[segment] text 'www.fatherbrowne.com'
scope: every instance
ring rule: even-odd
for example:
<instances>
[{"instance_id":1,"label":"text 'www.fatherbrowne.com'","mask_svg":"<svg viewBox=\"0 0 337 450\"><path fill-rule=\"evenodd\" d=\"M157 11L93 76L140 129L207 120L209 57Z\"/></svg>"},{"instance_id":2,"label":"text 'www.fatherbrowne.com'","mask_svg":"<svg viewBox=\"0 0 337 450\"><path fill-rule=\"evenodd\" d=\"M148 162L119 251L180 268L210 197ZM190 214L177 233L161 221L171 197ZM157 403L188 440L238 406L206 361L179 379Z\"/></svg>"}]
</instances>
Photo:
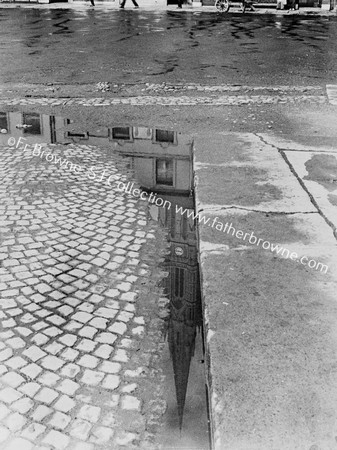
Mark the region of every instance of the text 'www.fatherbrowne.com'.
<instances>
[{"instance_id":1,"label":"text 'www.fatherbrowne.com'","mask_svg":"<svg viewBox=\"0 0 337 450\"><path fill-rule=\"evenodd\" d=\"M179 214L199 223L216 229L217 231L232 235L241 240L248 241L249 244L259 246L266 250L268 250L286 259L290 259L317 271L327 273L328 269L328 266L313 259L310 259L306 256L301 256L296 252L292 252L286 248L258 237L252 232L243 232L242 230L238 230L230 223L226 222L225 224L219 221L219 217L216 217L212 220L211 218L196 212L194 210L175 205L175 213ZM172 203L169 201L162 198L151 192L151 194L138 188L134 189L134 183L130 183L117 182L118 190L124 191L136 197L156 205L156 206L165 208L169 210L172 208Z\"/></svg>"},{"instance_id":2,"label":"text 'www.fatherbrowne.com'","mask_svg":"<svg viewBox=\"0 0 337 450\"><path fill-rule=\"evenodd\" d=\"M196 220L201 224L207 225L221 232L234 236L238 239L245 241L252 245L260 246L264 249L272 252L287 259L297 262L310 268L324 273L328 273L328 266L313 259L310 259L306 256L301 256L296 252L292 252L288 249L278 244L276 244L258 237L252 232L247 232L237 229L230 223L226 222L225 224L219 221L219 217L215 217L212 222L210 217L200 216L200 214L196 214L192 211ZM176 211L184 214L186 211Z\"/></svg>"}]
</instances>

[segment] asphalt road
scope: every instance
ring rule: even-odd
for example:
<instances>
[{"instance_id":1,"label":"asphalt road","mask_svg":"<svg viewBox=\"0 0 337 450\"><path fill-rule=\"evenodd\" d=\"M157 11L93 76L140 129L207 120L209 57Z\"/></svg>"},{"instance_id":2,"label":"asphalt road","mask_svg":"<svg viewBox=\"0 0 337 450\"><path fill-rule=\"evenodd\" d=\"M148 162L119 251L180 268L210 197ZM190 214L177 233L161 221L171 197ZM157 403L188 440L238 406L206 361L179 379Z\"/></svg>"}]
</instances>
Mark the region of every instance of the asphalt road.
<instances>
[{"instance_id":1,"label":"asphalt road","mask_svg":"<svg viewBox=\"0 0 337 450\"><path fill-rule=\"evenodd\" d=\"M186 12L182 14L170 11L102 11L90 9L86 10L0 10L0 79L2 83L47 83L56 81L69 84L90 83L102 81L119 83L158 82L199 82L205 84L254 84L311 85L332 82L337 78L337 18L264 15L260 16L236 14L226 15Z\"/></svg>"}]
</instances>

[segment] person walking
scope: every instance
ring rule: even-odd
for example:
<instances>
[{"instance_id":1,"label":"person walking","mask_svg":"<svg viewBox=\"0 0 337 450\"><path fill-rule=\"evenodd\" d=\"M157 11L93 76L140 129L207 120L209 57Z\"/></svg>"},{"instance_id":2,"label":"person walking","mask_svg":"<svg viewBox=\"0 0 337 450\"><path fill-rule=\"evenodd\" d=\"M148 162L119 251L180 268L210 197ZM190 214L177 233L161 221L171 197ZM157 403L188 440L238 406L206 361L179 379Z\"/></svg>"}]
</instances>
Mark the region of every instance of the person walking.
<instances>
[{"instance_id":1,"label":"person walking","mask_svg":"<svg viewBox=\"0 0 337 450\"><path fill-rule=\"evenodd\" d=\"M250 11L255 11L255 9L253 5L253 0L242 0L241 7L241 9L243 13L245 12L248 7Z\"/></svg>"},{"instance_id":2,"label":"person walking","mask_svg":"<svg viewBox=\"0 0 337 450\"><path fill-rule=\"evenodd\" d=\"M124 8L126 1L127 0L122 0L121 5L120 3L120 8L123 9L124 9ZM139 8L139 6L136 0L132 0L133 3L135 8Z\"/></svg>"}]
</instances>

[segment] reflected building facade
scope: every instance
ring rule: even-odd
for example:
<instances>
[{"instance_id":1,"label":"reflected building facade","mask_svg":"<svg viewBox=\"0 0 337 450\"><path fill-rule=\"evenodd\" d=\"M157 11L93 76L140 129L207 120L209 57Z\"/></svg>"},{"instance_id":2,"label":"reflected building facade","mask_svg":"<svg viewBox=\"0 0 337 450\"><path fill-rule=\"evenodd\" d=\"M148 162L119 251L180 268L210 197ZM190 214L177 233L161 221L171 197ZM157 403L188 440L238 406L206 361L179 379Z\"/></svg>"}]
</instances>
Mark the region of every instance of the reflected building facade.
<instances>
[{"instance_id":1,"label":"reflected building facade","mask_svg":"<svg viewBox=\"0 0 337 450\"><path fill-rule=\"evenodd\" d=\"M159 194L162 199L170 202L171 208L159 207L155 205L149 205L149 215L168 231L169 252L162 266L169 275L161 282L165 295L170 299L170 312L167 335L170 355L172 362L174 376L179 426L182 430L185 403L191 362L194 355L197 332L202 332L202 312L195 221L193 216L194 206L192 179L192 150L193 142L188 137L169 130L142 128L114 129L111 138L118 141L123 135L123 142L118 142L119 152L131 158L135 175L142 188ZM185 213L181 214L179 207L185 208Z\"/></svg>"},{"instance_id":2,"label":"reflected building facade","mask_svg":"<svg viewBox=\"0 0 337 450\"><path fill-rule=\"evenodd\" d=\"M36 113L18 112L0 112L0 145L7 145L9 136L14 137L17 142L20 137L32 140L37 144L44 143L55 143L64 141L64 132L67 121L61 117Z\"/></svg>"},{"instance_id":3,"label":"reflected building facade","mask_svg":"<svg viewBox=\"0 0 337 450\"><path fill-rule=\"evenodd\" d=\"M169 229L169 235L170 251L164 262L163 266L168 273L168 277L164 278L162 284L165 294L170 300L170 315L168 325L168 343L173 366L180 429L182 428L183 417L191 360L194 355L196 335L202 328L202 313L196 236L194 220L175 212L175 206L172 202L172 209L157 208L159 223L164 227ZM180 206L179 201L176 205Z\"/></svg>"}]
</instances>

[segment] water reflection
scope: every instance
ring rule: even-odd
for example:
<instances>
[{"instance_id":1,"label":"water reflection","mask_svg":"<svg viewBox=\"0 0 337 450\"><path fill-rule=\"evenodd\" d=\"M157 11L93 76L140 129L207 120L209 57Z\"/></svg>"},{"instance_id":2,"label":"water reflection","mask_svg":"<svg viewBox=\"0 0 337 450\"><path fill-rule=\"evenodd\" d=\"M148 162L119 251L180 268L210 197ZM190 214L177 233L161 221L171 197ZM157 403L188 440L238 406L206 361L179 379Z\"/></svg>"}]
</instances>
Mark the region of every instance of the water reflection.
<instances>
[{"instance_id":1,"label":"water reflection","mask_svg":"<svg viewBox=\"0 0 337 450\"><path fill-rule=\"evenodd\" d=\"M159 439L163 447L208 449L208 427L203 359L204 353L202 329L203 325L196 234L194 216L194 201L192 193L192 139L178 132L161 128L126 126L113 124L109 127L87 131L77 127L72 121L57 116L25 112L0 112L0 145L6 145L11 136L17 143L20 137L30 144L51 143L68 144L74 142L89 144L102 148L107 148L127 158L141 189L156 193L170 207L161 207L149 203L148 216L168 230L169 252L162 266L168 275L162 282L161 286L170 303L167 336L167 355L164 359L164 369L167 374L166 399L168 405L163 432Z\"/></svg>"},{"instance_id":2,"label":"water reflection","mask_svg":"<svg viewBox=\"0 0 337 450\"><path fill-rule=\"evenodd\" d=\"M43 114L26 112L0 112L0 145L6 145L10 136L17 142L20 137L26 140L21 142L28 142L29 138L33 144L48 143L64 143L66 136L65 128L69 122L61 117Z\"/></svg>"},{"instance_id":3,"label":"water reflection","mask_svg":"<svg viewBox=\"0 0 337 450\"><path fill-rule=\"evenodd\" d=\"M193 215L194 211L194 201L192 193L192 140L188 136L169 130L136 127L112 129L112 138L125 138L124 145L120 146L119 152L131 158L133 170L142 189L157 193L168 207L149 206L149 215L168 231L169 253L165 259L163 266L168 275L162 282L163 291L170 301L170 314L168 322L168 350L171 367L165 366L168 380L172 379L172 385L167 385L167 398L168 408L165 418L165 426L160 440L163 448L184 448L205 449L209 448L207 419L206 396L203 365L204 353L202 329L203 325L195 223ZM171 402L173 394L177 402Z\"/></svg>"},{"instance_id":4,"label":"water reflection","mask_svg":"<svg viewBox=\"0 0 337 450\"><path fill-rule=\"evenodd\" d=\"M159 207L153 204L149 208L149 214L163 227L169 231L168 240L170 244L170 251L163 264L164 269L168 273L168 277L163 280L162 285L165 295L170 299L170 316L168 324L168 336L169 350L173 366L179 424L180 431L182 429L184 409L191 361L194 354L196 333L202 329L202 317L196 242L196 233L193 217L193 199L191 195L191 142L187 139L181 143L176 133L168 130L155 130L156 139L160 138L161 143L165 142L166 146L159 148L148 148L150 153L135 147L132 157L136 176L142 187L158 193L169 208ZM151 136L152 130L147 129L147 137ZM141 150L142 156L138 155Z\"/></svg>"},{"instance_id":5,"label":"water reflection","mask_svg":"<svg viewBox=\"0 0 337 450\"><path fill-rule=\"evenodd\" d=\"M179 422L179 428L182 429L184 409L191 361L195 351L195 342L197 331L201 332L202 322L202 313L199 283L199 273L196 246L196 238L193 220L174 213L176 209L169 211L155 207L158 211L159 222L170 229L170 253L163 264L169 275L163 282L165 293L170 300L170 314L168 330L168 336L169 348L173 366Z\"/></svg>"}]
</instances>

